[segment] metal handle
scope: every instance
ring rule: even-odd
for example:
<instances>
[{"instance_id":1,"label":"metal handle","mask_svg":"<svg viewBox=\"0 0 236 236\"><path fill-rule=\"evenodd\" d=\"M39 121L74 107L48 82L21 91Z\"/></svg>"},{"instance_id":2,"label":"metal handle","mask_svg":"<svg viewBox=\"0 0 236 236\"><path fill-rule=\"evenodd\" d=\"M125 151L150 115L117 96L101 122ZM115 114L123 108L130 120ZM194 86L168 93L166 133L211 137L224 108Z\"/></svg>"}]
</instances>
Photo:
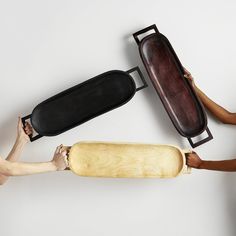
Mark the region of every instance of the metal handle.
<instances>
[{"instance_id":1,"label":"metal handle","mask_svg":"<svg viewBox=\"0 0 236 236\"><path fill-rule=\"evenodd\" d=\"M182 171L183 174L191 174L192 168L186 165L185 165Z\"/></svg>"},{"instance_id":2,"label":"metal handle","mask_svg":"<svg viewBox=\"0 0 236 236\"><path fill-rule=\"evenodd\" d=\"M40 135L40 134L35 135L37 136L29 135L29 137L31 142L32 142L44 136ZM26 125L26 120L30 119L31 118L31 114L26 116L21 118L23 125L24 129Z\"/></svg>"},{"instance_id":3,"label":"metal handle","mask_svg":"<svg viewBox=\"0 0 236 236\"><path fill-rule=\"evenodd\" d=\"M191 146L194 148L201 145L202 144L207 142L211 140L212 138L213 140L213 137L208 127L207 127L205 131L206 131L208 135L209 136L195 143L194 144L191 138L188 138L188 140Z\"/></svg>"},{"instance_id":4,"label":"metal handle","mask_svg":"<svg viewBox=\"0 0 236 236\"><path fill-rule=\"evenodd\" d=\"M142 34L151 30L154 30L157 35L159 32L155 24L152 25L141 30L133 34L133 36L135 40L138 45L140 44L140 39L139 41L138 36Z\"/></svg>"},{"instance_id":5,"label":"metal handle","mask_svg":"<svg viewBox=\"0 0 236 236\"><path fill-rule=\"evenodd\" d=\"M131 73L132 73L136 71L141 79L141 80L143 84L143 85L137 88L136 86L136 92L144 88L148 87L148 85L145 79L144 78L144 77L139 67L135 67L127 71L126 72L131 75Z\"/></svg>"},{"instance_id":6,"label":"metal handle","mask_svg":"<svg viewBox=\"0 0 236 236\"><path fill-rule=\"evenodd\" d=\"M181 151L183 151L185 158L185 163L182 173L185 174L190 174L192 169L192 168L187 165L187 160L186 162L187 156L188 154L193 153L193 151L188 149L184 149Z\"/></svg>"}]
</instances>

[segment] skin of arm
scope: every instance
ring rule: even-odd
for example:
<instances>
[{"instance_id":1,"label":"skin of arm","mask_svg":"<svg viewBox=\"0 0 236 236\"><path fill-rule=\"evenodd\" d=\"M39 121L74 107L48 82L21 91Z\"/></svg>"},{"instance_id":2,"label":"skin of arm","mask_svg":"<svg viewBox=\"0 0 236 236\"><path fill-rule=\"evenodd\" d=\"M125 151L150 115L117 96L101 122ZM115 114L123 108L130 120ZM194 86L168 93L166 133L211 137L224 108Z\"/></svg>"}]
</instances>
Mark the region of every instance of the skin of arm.
<instances>
[{"instance_id":1,"label":"skin of arm","mask_svg":"<svg viewBox=\"0 0 236 236\"><path fill-rule=\"evenodd\" d=\"M15 162L8 161L1 158L0 159L0 173L4 176L8 177L9 176L19 176L36 174L48 172L64 170L68 166L67 159L67 152L63 149L63 145L61 145L57 147L53 157L52 161L47 162L35 163ZM0 181L0 185L5 183L5 179L4 179Z\"/></svg>"},{"instance_id":2,"label":"skin of arm","mask_svg":"<svg viewBox=\"0 0 236 236\"><path fill-rule=\"evenodd\" d=\"M18 162L20 156L23 150L25 145L29 142L29 137L28 135L32 134L32 128L27 122L25 128L23 127L20 116L18 120L17 132L17 136L16 141L12 149L6 159L6 160L0 158L0 185L3 185L7 181L9 176L27 175L40 173L53 171L60 170L64 170L67 166L67 158L66 160L67 151L63 150L63 146L61 145L57 148L54 154L53 160L49 162L39 163L26 163Z\"/></svg>"},{"instance_id":3,"label":"skin of arm","mask_svg":"<svg viewBox=\"0 0 236 236\"><path fill-rule=\"evenodd\" d=\"M201 169L214 170L219 171L223 171L232 172L236 171L236 159L229 160L215 161L210 161L202 160L196 153L192 153L187 155L187 165L194 168Z\"/></svg>"},{"instance_id":4,"label":"skin of arm","mask_svg":"<svg viewBox=\"0 0 236 236\"><path fill-rule=\"evenodd\" d=\"M57 169L56 165L52 162L33 163L17 162L12 162L1 159L0 160L0 172L5 176L18 176L36 174L45 172L56 171Z\"/></svg>"},{"instance_id":5,"label":"skin of arm","mask_svg":"<svg viewBox=\"0 0 236 236\"><path fill-rule=\"evenodd\" d=\"M27 121L25 127L24 128L21 119L21 117L18 117L17 131L17 135L15 143L12 149L6 159L6 160L11 161L16 161L18 160L20 156L23 151L25 145L30 141L28 136L33 134L33 132L32 128L28 122Z\"/></svg>"},{"instance_id":6,"label":"skin of arm","mask_svg":"<svg viewBox=\"0 0 236 236\"><path fill-rule=\"evenodd\" d=\"M184 68L185 74L184 76L191 82L192 86L205 107L220 121L225 124L229 124L236 125L236 113L232 113L230 112L213 101L205 94L195 85L194 80L190 72ZM202 160L197 154L193 152L193 153L187 155L187 165L194 168L221 171L226 171L231 172L236 171L236 159L229 160L213 161Z\"/></svg>"},{"instance_id":7,"label":"skin of arm","mask_svg":"<svg viewBox=\"0 0 236 236\"><path fill-rule=\"evenodd\" d=\"M21 117L18 117L17 131L17 135L15 143L7 157L6 160L10 162L18 161L22 152L23 152L24 147L29 141L29 137L30 136L27 136L32 134L32 127L27 122L25 128L23 128L23 123L22 125ZM0 170L0 183L1 185L5 183L8 179L8 176L10 175L4 175ZM1 158L0 161L2 160ZM2 162L1 164L3 164Z\"/></svg>"},{"instance_id":8,"label":"skin of arm","mask_svg":"<svg viewBox=\"0 0 236 236\"><path fill-rule=\"evenodd\" d=\"M236 125L236 113L232 113L227 110L219 105L213 101L205 94L195 85L194 80L192 76L189 71L187 71L184 67L185 74L184 76L190 81L195 91L205 107L220 121L225 124L229 124Z\"/></svg>"}]
</instances>

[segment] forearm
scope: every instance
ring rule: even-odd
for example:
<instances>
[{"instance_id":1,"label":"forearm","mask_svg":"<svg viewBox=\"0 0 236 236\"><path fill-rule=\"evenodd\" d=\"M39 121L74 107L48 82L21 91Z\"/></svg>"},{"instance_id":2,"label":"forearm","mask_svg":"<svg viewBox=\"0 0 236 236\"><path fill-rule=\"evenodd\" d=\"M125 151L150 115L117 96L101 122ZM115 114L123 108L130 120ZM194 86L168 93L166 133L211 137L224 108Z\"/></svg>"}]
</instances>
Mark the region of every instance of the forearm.
<instances>
[{"instance_id":1,"label":"forearm","mask_svg":"<svg viewBox=\"0 0 236 236\"><path fill-rule=\"evenodd\" d=\"M19 138L17 138L13 147L7 157L6 160L11 161L15 161L19 160L19 158L23 151L24 147L26 143L25 141Z\"/></svg>"},{"instance_id":2,"label":"forearm","mask_svg":"<svg viewBox=\"0 0 236 236\"><path fill-rule=\"evenodd\" d=\"M236 171L236 159L234 159L232 160L215 161L208 161L202 160L202 162L199 168L200 169L214 170L219 171L226 171L231 172Z\"/></svg>"},{"instance_id":3,"label":"forearm","mask_svg":"<svg viewBox=\"0 0 236 236\"><path fill-rule=\"evenodd\" d=\"M26 175L37 174L42 173L55 171L57 170L56 165L52 162L33 163L29 163L13 162L2 160L0 163L0 173L6 176L21 176Z\"/></svg>"},{"instance_id":4,"label":"forearm","mask_svg":"<svg viewBox=\"0 0 236 236\"><path fill-rule=\"evenodd\" d=\"M227 110L216 103L212 100L197 87L195 85L195 90L196 92L203 104L209 111L214 116L220 121L223 123L232 124L236 124L236 115L232 113L231 113Z\"/></svg>"},{"instance_id":5,"label":"forearm","mask_svg":"<svg viewBox=\"0 0 236 236\"><path fill-rule=\"evenodd\" d=\"M26 143L25 140L22 139L18 137L17 138L13 147L7 157L6 160L9 161L13 162L19 160L21 154L23 150ZM0 175L0 184L4 184L8 179L10 177L2 174L1 174Z\"/></svg>"}]
</instances>

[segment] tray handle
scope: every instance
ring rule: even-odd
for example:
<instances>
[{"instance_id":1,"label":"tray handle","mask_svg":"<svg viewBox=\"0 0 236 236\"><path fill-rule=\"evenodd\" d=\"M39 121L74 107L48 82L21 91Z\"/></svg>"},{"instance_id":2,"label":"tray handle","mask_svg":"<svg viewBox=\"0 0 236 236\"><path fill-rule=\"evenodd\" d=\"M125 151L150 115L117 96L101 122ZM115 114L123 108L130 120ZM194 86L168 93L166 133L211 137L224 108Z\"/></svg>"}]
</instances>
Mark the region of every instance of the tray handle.
<instances>
[{"instance_id":1,"label":"tray handle","mask_svg":"<svg viewBox=\"0 0 236 236\"><path fill-rule=\"evenodd\" d=\"M29 137L31 142L32 142L44 136L40 135L40 134L35 135L37 136L29 135ZM30 119L31 118L31 114L26 116L21 118L23 125L24 129L26 125L26 120Z\"/></svg>"},{"instance_id":2,"label":"tray handle","mask_svg":"<svg viewBox=\"0 0 236 236\"><path fill-rule=\"evenodd\" d=\"M137 88L136 86L136 92L147 87L148 87L148 85L145 79L144 78L144 77L139 67L137 67L139 66L135 67L125 72L129 74L130 74L131 77L134 78L131 76L131 72L132 73L136 71L141 79L141 80L143 84L143 85Z\"/></svg>"},{"instance_id":3,"label":"tray handle","mask_svg":"<svg viewBox=\"0 0 236 236\"><path fill-rule=\"evenodd\" d=\"M136 33L133 34L133 36L135 40L138 45L140 44L140 41L138 37L140 35L151 30L154 30L156 33L157 35L159 32L155 24L152 25L141 30L136 32Z\"/></svg>"},{"instance_id":4,"label":"tray handle","mask_svg":"<svg viewBox=\"0 0 236 236\"><path fill-rule=\"evenodd\" d=\"M185 163L184 167L182 171L183 174L191 174L192 168L187 165L186 160L187 156L186 158L187 154L193 153L193 151L191 150L186 150L188 149L184 150L183 151L183 152L185 156Z\"/></svg>"},{"instance_id":5,"label":"tray handle","mask_svg":"<svg viewBox=\"0 0 236 236\"><path fill-rule=\"evenodd\" d=\"M213 139L213 137L208 127L207 127L205 131L207 132L208 136L205 138L195 143L193 142L191 138L188 138L188 140L191 146L194 148L203 144L204 143L205 143Z\"/></svg>"}]
</instances>

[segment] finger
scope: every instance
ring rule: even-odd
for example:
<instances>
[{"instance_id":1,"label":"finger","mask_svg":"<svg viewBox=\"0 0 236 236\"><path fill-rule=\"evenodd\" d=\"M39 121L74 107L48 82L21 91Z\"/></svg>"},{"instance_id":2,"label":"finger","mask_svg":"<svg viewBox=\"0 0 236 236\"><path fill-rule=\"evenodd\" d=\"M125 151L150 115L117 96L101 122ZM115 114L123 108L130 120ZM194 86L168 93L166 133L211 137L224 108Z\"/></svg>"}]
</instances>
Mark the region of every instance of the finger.
<instances>
[{"instance_id":1,"label":"finger","mask_svg":"<svg viewBox=\"0 0 236 236\"><path fill-rule=\"evenodd\" d=\"M30 130L30 128L28 124L27 123L24 129L26 131Z\"/></svg>"},{"instance_id":2,"label":"finger","mask_svg":"<svg viewBox=\"0 0 236 236\"><path fill-rule=\"evenodd\" d=\"M63 148L63 144L60 145L59 153L62 153L63 149L61 148Z\"/></svg>"},{"instance_id":3,"label":"finger","mask_svg":"<svg viewBox=\"0 0 236 236\"><path fill-rule=\"evenodd\" d=\"M188 153L186 153L186 158L188 158L193 154L190 152Z\"/></svg>"},{"instance_id":4,"label":"finger","mask_svg":"<svg viewBox=\"0 0 236 236\"><path fill-rule=\"evenodd\" d=\"M30 132L33 132L33 128L31 126L29 129Z\"/></svg>"},{"instance_id":5,"label":"finger","mask_svg":"<svg viewBox=\"0 0 236 236\"><path fill-rule=\"evenodd\" d=\"M26 132L27 135L32 135L34 133L31 131Z\"/></svg>"},{"instance_id":6,"label":"finger","mask_svg":"<svg viewBox=\"0 0 236 236\"><path fill-rule=\"evenodd\" d=\"M61 153L63 153L65 151L67 154L67 147L63 145L61 149Z\"/></svg>"},{"instance_id":7,"label":"finger","mask_svg":"<svg viewBox=\"0 0 236 236\"><path fill-rule=\"evenodd\" d=\"M61 153L62 151L63 144L62 146L62 144L58 146L58 153Z\"/></svg>"},{"instance_id":8,"label":"finger","mask_svg":"<svg viewBox=\"0 0 236 236\"><path fill-rule=\"evenodd\" d=\"M28 136L31 132L32 131L28 128L25 128L24 131Z\"/></svg>"},{"instance_id":9,"label":"finger","mask_svg":"<svg viewBox=\"0 0 236 236\"><path fill-rule=\"evenodd\" d=\"M28 133L32 133L32 129L25 129L25 131L28 135Z\"/></svg>"},{"instance_id":10,"label":"finger","mask_svg":"<svg viewBox=\"0 0 236 236\"><path fill-rule=\"evenodd\" d=\"M18 125L19 127L23 127L23 124L20 116L18 116Z\"/></svg>"},{"instance_id":11,"label":"finger","mask_svg":"<svg viewBox=\"0 0 236 236\"><path fill-rule=\"evenodd\" d=\"M63 146L62 151L66 151L68 154L71 148L70 146Z\"/></svg>"},{"instance_id":12,"label":"finger","mask_svg":"<svg viewBox=\"0 0 236 236\"><path fill-rule=\"evenodd\" d=\"M30 133L30 131L26 130L25 132L28 136Z\"/></svg>"},{"instance_id":13,"label":"finger","mask_svg":"<svg viewBox=\"0 0 236 236\"><path fill-rule=\"evenodd\" d=\"M32 125L28 122L26 122L26 127L27 127L32 129Z\"/></svg>"},{"instance_id":14,"label":"finger","mask_svg":"<svg viewBox=\"0 0 236 236\"><path fill-rule=\"evenodd\" d=\"M189 158L186 160L187 165L190 165L191 161Z\"/></svg>"},{"instance_id":15,"label":"finger","mask_svg":"<svg viewBox=\"0 0 236 236\"><path fill-rule=\"evenodd\" d=\"M64 162L67 168L69 165L68 157L66 156L64 156Z\"/></svg>"},{"instance_id":16,"label":"finger","mask_svg":"<svg viewBox=\"0 0 236 236\"><path fill-rule=\"evenodd\" d=\"M67 157L67 152L66 151L62 151L61 153L63 157Z\"/></svg>"},{"instance_id":17,"label":"finger","mask_svg":"<svg viewBox=\"0 0 236 236\"><path fill-rule=\"evenodd\" d=\"M55 152L56 154L59 153L60 149L60 146L57 146Z\"/></svg>"},{"instance_id":18,"label":"finger","mask_svg":"<svg viewBox=\"0 0 236 236\"><path fill-rule=\"evenodd\" d=\"M29 130L25 130L25 134L29 135L33 133Z\"/></svg>"},{"instance_id":19,"label":"finger","mask_svg":"<svg viewBox=\"0 0 236 236\"><path fill-rule=\"evenodd\" d=\"M31 126L27 121L25 124L25 128L30 129L31 127Z\"/></svg>"},{"instance_id":20,"label":"finger","mask_svg":"<svg viewBox=\"0 0 236 236\"><path fill-rule=\"evenodd\" d=\"M192 158L190 157L189 159L188 157L186 161L187 165L191 165L192 163Z\"/></svg>"}]
</instances>

